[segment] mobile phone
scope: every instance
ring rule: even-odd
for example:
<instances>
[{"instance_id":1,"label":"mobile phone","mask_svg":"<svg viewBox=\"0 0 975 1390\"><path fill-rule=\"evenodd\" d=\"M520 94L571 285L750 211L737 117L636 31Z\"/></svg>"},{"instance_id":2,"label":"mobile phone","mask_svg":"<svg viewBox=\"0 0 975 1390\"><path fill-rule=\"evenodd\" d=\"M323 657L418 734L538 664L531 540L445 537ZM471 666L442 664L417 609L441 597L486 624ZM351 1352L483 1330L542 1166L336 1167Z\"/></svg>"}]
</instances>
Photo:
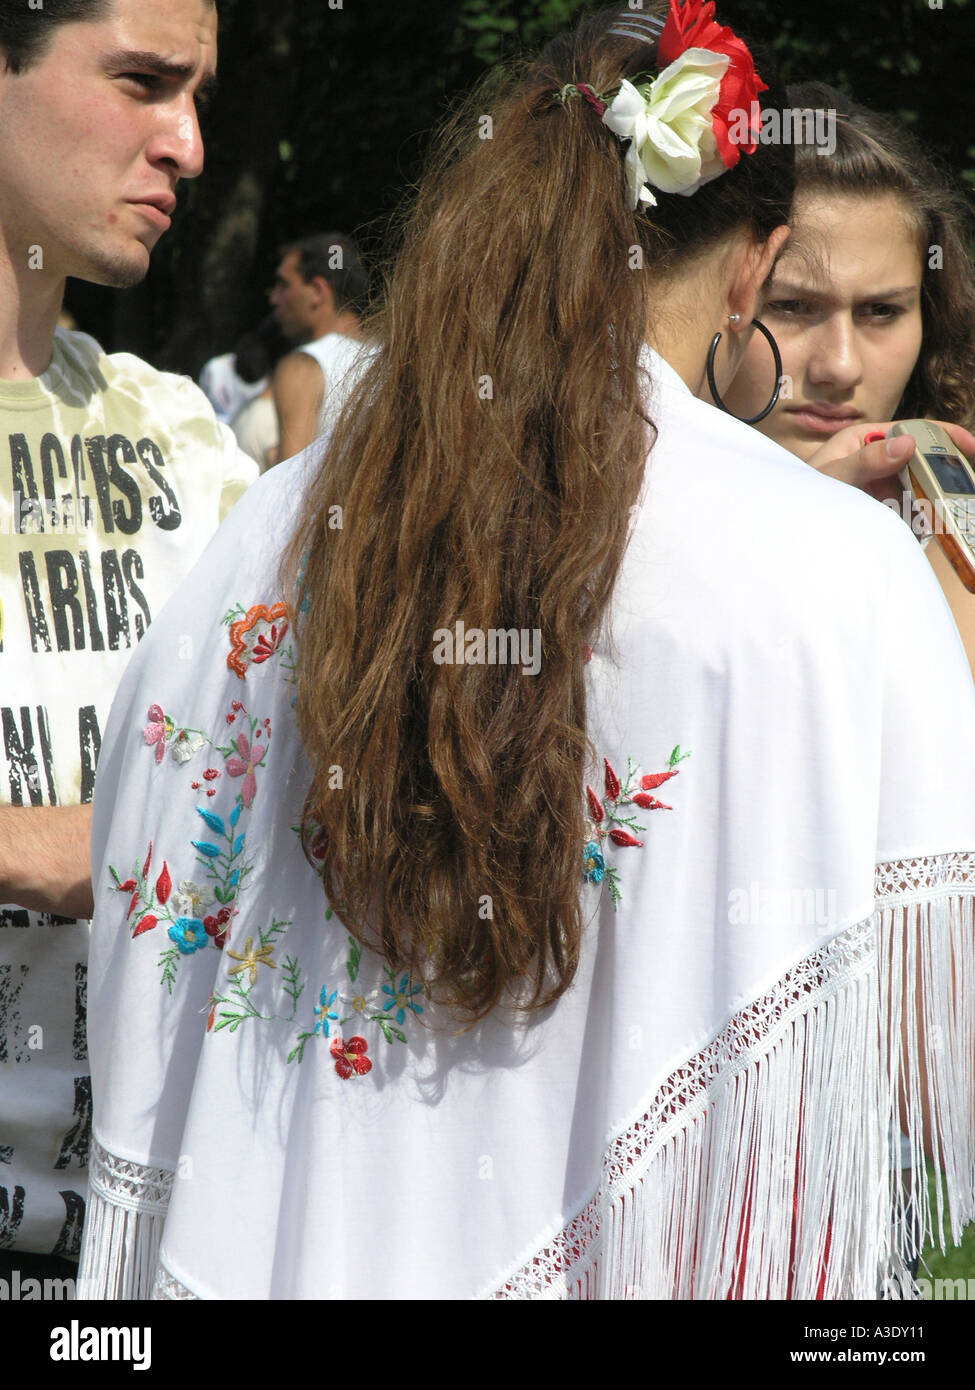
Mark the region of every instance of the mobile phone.
<instances>
[{"instance_id":1,"label":"mobile phone","mask_svg":"<svg viewBox=\"0 0 975 1390\"><path fill-rule=\"evenodd\" d=\"M932 421L916 419L896 422L888 432L889 436L911 435L915 442L915 452L899 475L903 487L912 493L923 516L921 535L934 535L967 590L975 595L975 470L944 430Z\"/></svg>"}]
</instances>

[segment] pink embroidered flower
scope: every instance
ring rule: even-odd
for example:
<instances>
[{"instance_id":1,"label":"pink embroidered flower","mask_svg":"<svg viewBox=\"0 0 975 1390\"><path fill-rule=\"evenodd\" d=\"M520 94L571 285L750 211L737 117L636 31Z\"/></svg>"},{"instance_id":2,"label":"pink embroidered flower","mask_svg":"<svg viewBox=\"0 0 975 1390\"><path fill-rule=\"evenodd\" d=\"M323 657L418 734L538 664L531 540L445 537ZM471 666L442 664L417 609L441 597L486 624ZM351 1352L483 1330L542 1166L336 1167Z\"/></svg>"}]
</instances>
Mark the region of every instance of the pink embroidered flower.
<instances>
[{"instance_id":1,"label":"pink embroidered flower","mask_svg":"<svg viewBox=\"0 0 975 1390\"><path fill-rule=\"evenodd\" d=\"M331 1043L330 1052L335 1061L335 1069L339 1076L346 1080L354 1075L365 1075L372 1069L372 1061L365 1054L368 1049L368 1042L360 1036L354 1036L347 1040L338 1037Z\"/></svg>"},{"instance_id":2,"label":"pink embroidered flower","mask_svg":"<svg viewBox=\"0 0 975 1390\"><path fill-rule=\"evenodd\" d=\"M144 731L144 739L147 746L155 746L155 759L157 763L162 762L165 752L167 740L172 728L172 723L159 705L155 703L149 707L147 714L149 722Z\"/></svg>"},{"instance_id":3,"label":"pink embroidered flower","mask_svg":"<svg viewBox=\"0 0 975 1390\"><path fill-rule=\"evenodd\" d=\"M231 777L243 777L242 798L244 806L250 808L257 790L255 771L261 764L267 751L267 746L255 742L251 744L242 732L237 737L236 744L240 756L233 755L226 761L226 770Z\"/></svg>"}]
</instances>

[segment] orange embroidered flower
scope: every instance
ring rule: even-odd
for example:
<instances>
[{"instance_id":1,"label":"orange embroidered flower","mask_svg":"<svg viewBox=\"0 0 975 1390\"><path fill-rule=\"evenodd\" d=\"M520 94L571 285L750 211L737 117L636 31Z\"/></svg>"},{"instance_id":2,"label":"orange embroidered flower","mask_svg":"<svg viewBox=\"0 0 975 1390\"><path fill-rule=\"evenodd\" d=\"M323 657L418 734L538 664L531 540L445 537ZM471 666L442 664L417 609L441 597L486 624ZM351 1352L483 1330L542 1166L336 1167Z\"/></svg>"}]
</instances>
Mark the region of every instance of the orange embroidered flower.
<instances>
[{"instance_id":1,"label":"orange embroidered flower","mask_svg":"<svg viewBox=\"0 0 975 1390\"><path fill-rule=\"evenodd\" d=\"M228 668L241 679L245 679L247 666L253 659L261 662L267 659L280 644L289 629L286 621L287 607L282 601L269 607L263 604L252 607L243 618L231 624L229 629L231 649L227 659Z\"/></svg>"}]
</instances>

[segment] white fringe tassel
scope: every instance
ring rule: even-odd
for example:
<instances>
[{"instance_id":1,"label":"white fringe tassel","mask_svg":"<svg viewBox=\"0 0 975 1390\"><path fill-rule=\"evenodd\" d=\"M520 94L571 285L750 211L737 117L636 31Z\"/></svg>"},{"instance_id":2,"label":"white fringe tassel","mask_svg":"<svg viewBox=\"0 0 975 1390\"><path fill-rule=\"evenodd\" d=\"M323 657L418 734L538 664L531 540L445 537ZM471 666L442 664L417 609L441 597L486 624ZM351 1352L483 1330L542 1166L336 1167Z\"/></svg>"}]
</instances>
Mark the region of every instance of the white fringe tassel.
<instances>
[{"instance_id":1,"label":"white fringe tassel","mask_svg":"<svg viewBox=\"0 0 975 1390\"><path fill-rule=\"evenodd\" d=\"M173 1169L149 1168L111 1155L95 1139L91 1150L85 1236L78 1279L78 1298L92 1300L147 1299L151 1296L158 1263L159 1249L174 1178Z\"/></svg>"},{"instance_id":2,"label":"white fringe tassel","mask_svg":"<svg viewBox=\"0 0 975 1390\"><path fill-rule=\"evenodd\" d=\"M947 1209L953 1243L975 1215L975 930L971 892L929 891L926 898L878 908L873 918L844 932L788 973L768 994L734 1017L716 1039L656 1091L640 1118L611 1144L597 1195L557 1236L493 1292L499 1298L666 1299L870 1299L915 1296L907 1266L927 1241L944 1246L942 1219ZM902 1127L909 1136L915 1165L908 1186L902 1185L899 1152L890 1139ZM924 1162L925 1144L940 1174L932 1213Z\"/></svg>"}]
</instances>

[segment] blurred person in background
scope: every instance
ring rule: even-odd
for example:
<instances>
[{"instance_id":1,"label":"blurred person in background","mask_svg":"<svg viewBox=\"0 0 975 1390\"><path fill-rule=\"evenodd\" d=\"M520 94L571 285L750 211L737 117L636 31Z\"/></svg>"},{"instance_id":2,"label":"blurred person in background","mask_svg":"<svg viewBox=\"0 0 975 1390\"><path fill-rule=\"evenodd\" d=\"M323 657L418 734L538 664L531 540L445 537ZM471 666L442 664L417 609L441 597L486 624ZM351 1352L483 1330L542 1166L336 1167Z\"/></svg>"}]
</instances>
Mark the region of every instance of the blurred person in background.
<instances>
[{"instance_id":1,"label":"blurred person in background","mask_svg":"<svg viewBox=\"0 0 975 1390\"><path fill-rule=\"evenodd\" d=\"M223 423L230 424L245 406L260 395L270 382L266 375L259 378L246 378L238 370L239 343L233 351L215 356L206 362L200 373L199 384L213 407L218 419ZM249 333L242 338L246 349L249 339Z\"/></svg>"},{"instance_id":2,"label":"blurred person in background","mask_svg":"<svg viewBox=\"0 0 975 1390\"><path fill-rule=\"evenodd\" d=\"M365 360L361 317L368 300L368 274L354 239L341 233L326 233L304 238L284 247L269 300L284 334L299 349L281 360L271 380L279 424L279 457L286 458L299 452L334 425L356 372Z\"/></svg>"},{"instance_id":3,"label":"blurred person in background","mask_svg":"<svg viewBox=\"0 0 975 1390\"><path fill-rule=\"evenodd\" d=\"M260 392L238 410L230 423L240 448L257 462L262 472L279 461L278 416L274 405L271 376L278 363L291 348L274 314L267 316L257 329L245 335L238 344L235 354L235 371L247 385L260 385Z\"/></svg>"},{"instance_id":4,"label":"blurred person in background","mask_svg":"<svg viewBox=\"0 0 975 1390\"><path fill-rule=\"evenodd\" d=\"M57 327L67 276L121 289L141 282L177 203L177 184L202 172L204 153L196 111L216 73L216 12L209 0L170 0L160 7L139 0L0 0L0 576L0 1170L0 1276L25 1279L68 1275L79 1252L92 1116L86 1040L86 992L91 898L89 836L95 769L111 699L138 641L257 472L196 386L124 352L107 355L91 337ZM177 642L171 660L189 655Z\"/></svg>"}]
</instances>

